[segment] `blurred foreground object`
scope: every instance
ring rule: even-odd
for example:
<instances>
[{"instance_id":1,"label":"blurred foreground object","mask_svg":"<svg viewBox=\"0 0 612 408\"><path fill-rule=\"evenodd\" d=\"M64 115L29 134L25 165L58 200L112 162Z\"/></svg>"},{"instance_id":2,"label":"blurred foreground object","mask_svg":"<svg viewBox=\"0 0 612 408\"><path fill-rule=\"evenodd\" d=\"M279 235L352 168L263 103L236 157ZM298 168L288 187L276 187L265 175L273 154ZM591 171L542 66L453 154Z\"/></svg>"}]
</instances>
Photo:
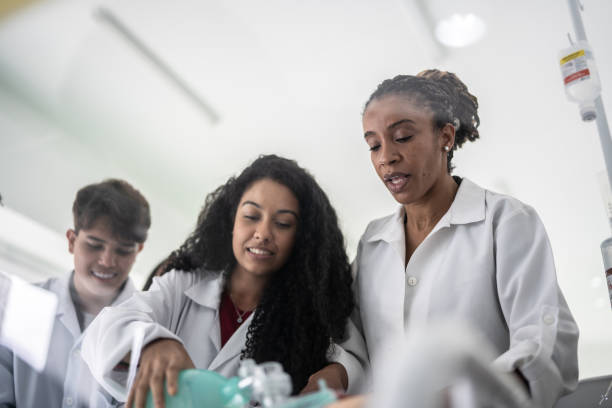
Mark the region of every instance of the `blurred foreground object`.
<instances>
[{"instance_id":1,"label":"blurred foreground object","mask_svg":"<svg viewBox=\"0 0 612 408\"><path fill-rule=\"evenodd\" d=\"M57 296L53 293L30 284L15 276L6 274L0 271L0 343L10 349L23 360L33 367L36 371L42 371L45 366L58 302Z\"/></svg>"},{"instance_id":2,"label":"blurred foreground object","mask_svg":"<svg viewBox=\"0 0 612 408\"><path fill-rule=\"evenodd\" d=\"M374 391L366 406L370 407L471 408L492 407L505 408L534 407L524 387L515 376L497 369L491 362L495 354L486 340L464 325L449 321L440 321L414 330L405 338L399 339L387 351L385 361L386 375L374 379Z\"/></svg>"}]
</instances>

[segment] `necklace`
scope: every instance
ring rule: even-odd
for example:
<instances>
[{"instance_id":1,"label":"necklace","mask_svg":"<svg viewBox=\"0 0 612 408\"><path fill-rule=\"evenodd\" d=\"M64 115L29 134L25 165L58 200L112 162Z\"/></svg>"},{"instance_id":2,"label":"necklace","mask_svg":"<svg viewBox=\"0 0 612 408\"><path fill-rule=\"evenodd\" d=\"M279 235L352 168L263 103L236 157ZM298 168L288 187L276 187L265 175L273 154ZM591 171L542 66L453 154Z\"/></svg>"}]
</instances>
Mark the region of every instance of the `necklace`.
<instances>
[{"instance_id":1,"label":"necklace","mask_svg":"<svg viewBox=\"0 0 612 408\"><path fill-rule=\"evenodd\" d=\"M233 300L230 295L230 300L235 311L237 316L237 320L236 318L237 323L242 323L244 319L243 318L245 315L249 313L249 311L245 311L241 312L240 311L236 306L233 301Z\"/></svg>"}]
</instances>

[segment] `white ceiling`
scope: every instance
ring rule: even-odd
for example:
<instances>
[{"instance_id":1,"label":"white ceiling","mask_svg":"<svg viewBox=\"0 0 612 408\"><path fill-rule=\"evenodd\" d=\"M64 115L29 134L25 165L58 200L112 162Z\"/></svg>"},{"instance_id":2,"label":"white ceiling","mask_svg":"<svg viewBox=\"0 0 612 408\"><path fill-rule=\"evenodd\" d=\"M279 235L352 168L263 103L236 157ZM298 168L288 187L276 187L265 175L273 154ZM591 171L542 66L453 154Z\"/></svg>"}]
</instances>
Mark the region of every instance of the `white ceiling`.
<instances>
[{"instance_id":1,"label":"white ceiling","mask_svg":"<svg viewBox=\"0 0 612 408\"><path fill-rule=\"evenodd\" d=\"M153 225L147 246L134 270L140 283L155 263L180 244L193 225L205 195L262 152L290 156L312 171L327 191L339 214L351 254L368 221L392 211L395 203L373 173L360 127L362 105L379 81L399 73L414 73L432 66L456 72L479 98L482 139L456 153L456 172L492 189L511 194L535 207L547 227L556 258L560 283L581 328L581 376L602 374L612 366L612 314L607 296L599 245L610 234L596 176L604 167L595 124L580 122L577 107L564 98L556 53L568 45L567 32L573 32L565 0L515 1L326 0L308 2L293 0L215 2L190 0L174 1L52 0L36 2L0 20L0 191L6 205L61 233L71 225L70 206L77 188L108 177L124 177L142 190L152 205ZM465 49L443 49L432 40L418 5L426 3L435 18L460 8L475 12L488 24L485 40ZM602 77L604 105L612 106L611 0L585 0L584 23ZM112 27L94 16L99 6L110 10L220 114L220 122L213 125L199 108Z\"/></svg>"}]
</instances>

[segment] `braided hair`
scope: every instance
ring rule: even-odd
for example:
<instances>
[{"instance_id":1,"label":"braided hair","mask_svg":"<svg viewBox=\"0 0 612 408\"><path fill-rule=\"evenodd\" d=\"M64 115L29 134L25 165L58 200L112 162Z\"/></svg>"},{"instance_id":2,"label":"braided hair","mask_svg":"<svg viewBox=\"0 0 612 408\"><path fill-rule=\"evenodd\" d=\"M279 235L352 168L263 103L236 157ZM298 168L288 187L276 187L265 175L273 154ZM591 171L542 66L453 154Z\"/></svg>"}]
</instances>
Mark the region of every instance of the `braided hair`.
<instances>
[{"instance_id":1,"label":"braided hair","mask_svg":"<svg viewBox=\"0 0 612 408\"><path fill-rule=\"evenodd\" d=\"M407 95L430 109L434 113L433 124L436 129L441 129L448 123L455 125L455 142L447 157L447 172L451 172L453 168L452 164L453 152L467 141L474 141L479 138L478 128L480 124L480 119L478 115L478 102L476 97L469 92L467 86L453 73L432 69L427 69L414 76L410 75L399 75L381 82L365 104L364 112L372 101L388 95Z\"/></svg>"},{"instance_id":2,"label":"braided hair","mask_svg":"<svg viewBox=\"0 0 612 408\"><path fill-rule=\"evenodd\" d=\"M311 175L294 161L272 155L259 157L238 176L231 178L207 197L195 229L182 246L171 255L165 269L177 269L207 274L224 273L227 282L236 263L232 248L232 231L237 207L244 192L255 182L262 179L270 179L288 187L299 201L299 218L293 250L285 265L271 276L265 288L248 330L246 343L241 358L253 358L256 362L279 361L292 378L294 392L299 392L305 385L310 375L329 364L327 354L332 342L338 342L345 338L345 326L354 306L351 272L336 214L326 195Z\"/></svg>"}]
</instances>

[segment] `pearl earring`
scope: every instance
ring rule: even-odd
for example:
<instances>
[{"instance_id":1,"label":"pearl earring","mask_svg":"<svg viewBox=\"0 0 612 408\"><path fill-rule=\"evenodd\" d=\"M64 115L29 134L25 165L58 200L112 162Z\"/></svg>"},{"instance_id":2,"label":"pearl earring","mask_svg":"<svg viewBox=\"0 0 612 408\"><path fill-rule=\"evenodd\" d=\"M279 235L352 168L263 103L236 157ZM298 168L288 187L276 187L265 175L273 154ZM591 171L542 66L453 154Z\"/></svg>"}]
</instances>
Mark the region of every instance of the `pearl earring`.
<instances>
[{"instance_id":1,"label":"pearl earring","mask_svg":"<svg viewBox=\"0 0 612 408\"><path fill-rule=\"evenodd\" d=\"M450 149L449 146L444 146L444 149L447 153Z\"/></svg>"}]
</instances>

